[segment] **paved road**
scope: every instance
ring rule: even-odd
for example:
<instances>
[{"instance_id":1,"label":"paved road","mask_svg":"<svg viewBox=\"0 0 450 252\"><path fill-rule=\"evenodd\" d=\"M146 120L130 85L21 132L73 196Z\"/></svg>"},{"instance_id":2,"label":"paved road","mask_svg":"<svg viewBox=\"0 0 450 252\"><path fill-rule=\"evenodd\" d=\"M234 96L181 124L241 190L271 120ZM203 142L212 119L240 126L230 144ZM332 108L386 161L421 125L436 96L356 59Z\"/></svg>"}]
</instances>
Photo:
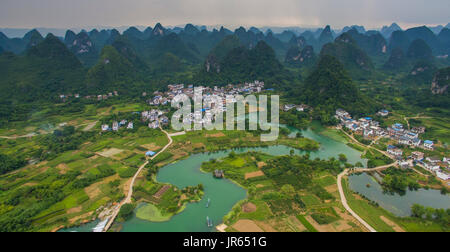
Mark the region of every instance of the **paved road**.
<instances>
[{"instance_id":1,"label":"paved road","mask_svg":"<svg viewBox=\"0 0 450 252\"><path fill-rule=\"evenodd\" d=\"M347 175L348 169L345 169L342 173L338 175L337 182L338 187L342 205L343 205L346 210L354 217L365 227L371 232L378 232L366 222L351 209L347 202L342 186L342 177L346 175Z\"/></svg>"},{"instance_id":2,"label":"paved road","mask_svg":"<svg viewBox=\"0 0 450 252\"><path fill-rule=\"evenodd\" d=\"M173 141L171 137L171 134L168 134L165 130L161 129L167 136L169 140L169 143L160 151L155 155L148 160L143 164L141 165L136 173L133 177L130 184L128 193L126 198L120 203L115 208L113 213L104 229L104 232L108 231L114 222L120 210L120 209L124 204L131 203L131 199L133 192L133 187L136 179L144 168L148 164L150 160L152 160L167 149L172 143Z\"/></svg>"}]
</instances>

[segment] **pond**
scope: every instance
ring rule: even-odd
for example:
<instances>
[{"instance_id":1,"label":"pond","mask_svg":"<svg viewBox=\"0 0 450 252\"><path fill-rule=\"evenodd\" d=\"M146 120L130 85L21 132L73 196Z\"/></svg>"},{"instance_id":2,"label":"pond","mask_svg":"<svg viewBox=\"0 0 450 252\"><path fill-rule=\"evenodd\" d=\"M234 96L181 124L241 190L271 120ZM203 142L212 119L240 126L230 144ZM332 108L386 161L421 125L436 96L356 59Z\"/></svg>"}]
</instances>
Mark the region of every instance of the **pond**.
<instances>
[{"instance_id":1,"label":"pond","mask_svg":"<svg viewBox=\"0 0 450 252\"><path fill-rule=\"evenodd\" d=\"M411 206L414 204L418 204L429 207L446 209L450 208L450 196L441 194L440 190L436 190L428 189L430 190L421 189L414 191L408 190L405 195L384 193L380 184L372 177L365 173L349 176L349 185L352 190L363 195L369 199L378 203L383 208L400 217L406 217L411 215ZM370 184L370 188L366 186Z\"/></svg>"}]
</instances>

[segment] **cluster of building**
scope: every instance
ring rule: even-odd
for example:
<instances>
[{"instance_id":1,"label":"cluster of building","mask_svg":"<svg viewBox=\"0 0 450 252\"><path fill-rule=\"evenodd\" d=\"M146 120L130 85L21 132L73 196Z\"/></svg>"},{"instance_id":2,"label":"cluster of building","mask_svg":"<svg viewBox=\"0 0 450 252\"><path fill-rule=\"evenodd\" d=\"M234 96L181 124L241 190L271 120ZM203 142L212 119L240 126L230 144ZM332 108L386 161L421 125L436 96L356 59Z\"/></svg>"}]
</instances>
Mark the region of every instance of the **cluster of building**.
<instances>
[{"instance_id":1,"label":"cluster of building","mask_svg":"<svg viewBox=\"0 0 450 252\"><path fill-rule=\"evenodd\" d=\"M195 110L186 117L183 118L183 123L188 124L195 122L204 124L214 122L216 114L220 114L226 111L227 97L229 96L233 97L240 94L252 94L261 92L264 88L264 82L258 81L236 85L230 84L223 87L207 87L199 86L195 87L195 90L193 85L188 85L186 88L184 84L176 84L168 85L168 91L164 92L154 92L154 97L148 100L149 105L156 106L170 104L177 95L183 94L190 98L194 98L194 91L201 90L202 92L202 98L203 108ZM236 98L227 101L231 103L236 103ZM153 122L152 126L156 126L157 122ZM142 96L147 96L147 94L143 92ZM174 118L180 121L180 118Z\"/></svg>"},{"instance_id":2,"label":"cluster of building","mask_svg":"<svg viewBox=\"0 0 450 252\"><path fill-rule=\"evenodd\" d=\"M433 141L427 140L423 141L419 138L420 134L425 133L425 127L416 127L409 130L404 128L402 124L398 123L391 126L386 129L382 128L378 122L374 120L370 117L364 117L357 120L353 119L349 113L342 109L338 109L335 116L340 122L342 126L351 130L357 134L362 135L368 139L372 139L376 137L387 137L391 139L396 141L398 144L416 147L421 147L425 149L432 150L434 149L434 145ZM386 110L383 110L377 113L383 115L387 115L390 113Z\"/></svg>"},{"instance_id":3,"label":"cluster of building","mask_svg":"<svg viewBox=\"0 0 450 252\"><path fill-rule=\"evenodd\" d=\"M92 95L88 95L83 97L86 99L96 99L97 101L106 100L109 98L116 96L120 96L119 95L117 91L113 91L106 94ZM81 97L80 94L62 94L58 96L62 101L66 101L68 98L72 97L77 98L77 99Z\"/></svg>"},{"instance_id":4,"label":"cluster of building","mask_svg":"<svg viewBox=\"0 0 450 252\"><path fill-rule=\"evenodd\" d=\"M117 131L121 128L132 129L134 128L134 126L133 122L129 122L126 120L121 120L120 122L114 121L111 128L109 124L104 124L101 126L101 130L104 132L109 131Z\"/></svg>"},{"instance_id":5,"label":"cluster of building","mask_svg":"<svg viewBox=\"0 0 450 252\"><path fill-rule=\"evenodd\" d=\"M141 112L141 120L144 122L148 123L148 127L154 129L156 129L163 125L168 125L169 123L169 119L165 114L166 112L157 109L153 109L149 111L145 111Z\"/></svg>"},{"instance_id":6,"label":"cluster of building","mask_svg":"<svg viewBox=\"0 0 450 252\"><path fill-rule=\"evenodd\" d=\"M396 142L400 145L404 145L429 150L434 150L434 142L429 140L422 141L419 136L425 132L425 127L416 127L409 130L404 128L402 124L397 123L385 129L381 128L379 123L368 116L357 120L353 119L349 113L342 109L338 109L335 116L340 122L341 126L351 130L356 134L362 135L367 139L373 139L376 137L383 137L388 138ZM402 149L392 145L388 145L386 152L388 154L395 160L397 160L398 164L401 168L408 168L417 165L433 173L439 178L443 180L450 180L449 170L450 158L445 158L441 160L439 158L425 157L425 153L418 151L412 152L411 156L404 158ZM386 116L390 113L387 110L383 110L377 113L381 116Z\"/></svg>"},{"instance_id":7,"label":"cluster of building","mask_svg":"<svg viewBox=\"0 0 450 252\"><path fill-rule=\"evenodd\" d=\"M207 87L199 86L195 88L201 88L204 95L209 96L217 96L221 97L225 99L227 95L250 94L262 92L264 88L264 82L259 81L255 81L250 83L236 84L238 85L228 84L227 86L221 87L216 86L214 87ZM184 94L191 98L194 96L194 85L189 85L185 86L184 84L172 84L168 86L168 91L162 92L157 91L153 93L154 97L148 100L148 104L156 106L163 105L168 105L177 95ZM146 97L148 95L145 91L142 96Z\"/></svg>"},{"instance_id":8,"label":"cluster of building","mask_svg":"<svg viewBox=\"0 0 450 252\"><path fill-rule=\"evenodd\" d=\"M431 172L435 173L437 177L443 180L450 180L450 176L449 171L450 173L450 158L448 158L444 157L441 161L441 159L437 157L428 157L423 160L419 161L422 166L423 167Z\"/></svg>"}]
</instances>

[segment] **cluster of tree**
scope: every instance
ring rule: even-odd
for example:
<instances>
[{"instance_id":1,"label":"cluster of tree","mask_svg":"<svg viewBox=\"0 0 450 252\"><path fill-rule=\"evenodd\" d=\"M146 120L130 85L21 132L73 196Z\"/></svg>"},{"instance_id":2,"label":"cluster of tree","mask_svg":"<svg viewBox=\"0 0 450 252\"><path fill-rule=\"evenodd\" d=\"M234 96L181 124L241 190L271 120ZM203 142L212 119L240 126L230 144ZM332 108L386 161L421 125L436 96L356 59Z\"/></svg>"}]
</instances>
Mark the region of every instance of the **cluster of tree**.
<instances>
[{"instance_id":1,"label":"cluster of tree","mask_svg":"<svg viewBox=\"0 0 450 252\"><path fill-rule=\"evenodd\" d=\"M212 54L207 58L204 69L197 74L194 78L194 83L210 85L222 85L230 83L236 83L248 81L260 80L265 81L268 85L283 88L283 84L290 86L293 85L288 83L295 81L294 76L283 67L276 57L274 50L268 44L263 41L259 41L255 46L250 49L237 43L236 44L237 37L231 37L225 41L226 43L219 44L217 48L214 49Z\"/></svg>"},{"instance_id":2,"label":"cluster of tree","mask_svg":"<svg viewBox=\"0 0 450 252\"><path fill-rule=\"evenodd\" d=\"M72 188L77 189L81 189L86 187L94 183L103 178L111 176L117 173L114 169L107 165L102 165L98 167L97 168L99 172L98 174L87 173L79 178L75 179L74 180L72 184Z\"/></svg>"},{"instance_id":3,"label":"cluster of tree","mask_svg":"<svg viewBox=\"0 0 450 252\"><path fill-rule=\"evenodd\" d=\"M75 150L83 143L88 139L95 137L95 132L88 132L78 131L72 126L67 126L62 128L62 130L54 130L53 134L49 134L43 137L38 140L41 147L41 154L40 158L43 160L51 159L57 156L57 154L71 150Z\"/></svg>"},{"instance_id":4,"label":"cluster of tree","mask_svg":"<svg viewBox=\"0 0 450 252\"><path fill-rule=\"evenodd\" d=\"M26 160L25 160L21 158L10 156L11 155L0 154L0 175L7 173L14 170L18 169L22 167L27 164Z\"/></svg>"},{"instance_id":5,"label":"cluster of tree","mask_svg":"<svg viewBox=\"0 0 450 252\"><path fill-rule=\"evenodd\" d=\"M314 160L310 160L308 154L303 156L283 156L272 159L266 163L268 164L262 168L263 171L266 176L274 180L280 186L287 184L291 185L297 189L304 189L312 185L312 175L314 171L328 171L336 174L342 170L340 162L336 160L322 160L318 159ZM323 194L317 189L316 187L317 194Z\"/></svg>"},{"instance_id":6,"label":"cluster of tree","mask_svg":"<svg viewBox=\"0 0 450 252\"><path fill-rule=\"evenodd\" d=\"M425 207L421 205L417 204L414 204L411 208L411 216L413 217L436 222L441 223L447 231L450 227L450 209L436 209L429 207Z\"/></svg>"},{"instance_id":7,"label":"cluster of tree","mask_svg":"<svg viewBox=\"0 0 450 252\"><path fill-rule=\"evenodd\" d=\"M310 122L310 117L309 113L304 112L300 112L296 110L292 110L288 112L281 112L279 116L280 123L286 124L286 125L297 128L298 129L306 129Z\"/></svg>"},{"instance_id":8,"label":"cluster of tree","mask_svg":"<svg viewBox=\"0 0 450 252\"><path fill-rule=\"evenodd\" d=\"M412 190L417 190L421 187L420 186L417 182L407 178L407 175L408 171L403 171L398 169L390 168L386 170L382 173L386 174L383 178L382 184L384 189L389 192L393 193L395 192L401 194L399 195L403 195L405 194L407 189Z\"/></svg>"},{"instance_id":9,"label":"cluster of tree","mask_svg":"<svg viewBox=\"0 0 450 252\"><path fill-rule=\"evenodd\" d=\"M121 220L125 220L129 219L132 215L133 212L135 208L134 204L128 203L123 205L122 206L118 214L118 216Z\"/></svg>"}]
</instances>

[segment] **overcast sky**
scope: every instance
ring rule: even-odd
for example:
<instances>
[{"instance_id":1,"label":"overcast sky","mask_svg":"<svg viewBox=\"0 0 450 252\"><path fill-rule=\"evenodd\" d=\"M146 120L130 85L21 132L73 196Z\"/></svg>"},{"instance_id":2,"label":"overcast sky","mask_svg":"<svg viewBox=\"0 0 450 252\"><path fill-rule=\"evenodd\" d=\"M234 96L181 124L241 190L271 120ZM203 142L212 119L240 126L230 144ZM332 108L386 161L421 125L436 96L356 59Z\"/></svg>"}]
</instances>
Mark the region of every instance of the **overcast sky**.
<instances>
[{"instance_id":1,"label":"overcast sky","mask_svg":"<svg viewBox=\"0 0 450 252\"><path fill-rule=\"evenodd\" d=\"M210 25L222 25L232 28L239 26L291 26L314 27L329 24L336 28L341 28L346 25L359 24L370 28L374 28L396 22L405 28L417 25L425 25L446 24L450 22L450 0L0 0L0 27L21 28L33 28L37 27L56 28L67 28L101 26L128 26L135 25L154 26L158 21L167 26L181 25L188 23Z\"/></svg>"}]
</instances>

